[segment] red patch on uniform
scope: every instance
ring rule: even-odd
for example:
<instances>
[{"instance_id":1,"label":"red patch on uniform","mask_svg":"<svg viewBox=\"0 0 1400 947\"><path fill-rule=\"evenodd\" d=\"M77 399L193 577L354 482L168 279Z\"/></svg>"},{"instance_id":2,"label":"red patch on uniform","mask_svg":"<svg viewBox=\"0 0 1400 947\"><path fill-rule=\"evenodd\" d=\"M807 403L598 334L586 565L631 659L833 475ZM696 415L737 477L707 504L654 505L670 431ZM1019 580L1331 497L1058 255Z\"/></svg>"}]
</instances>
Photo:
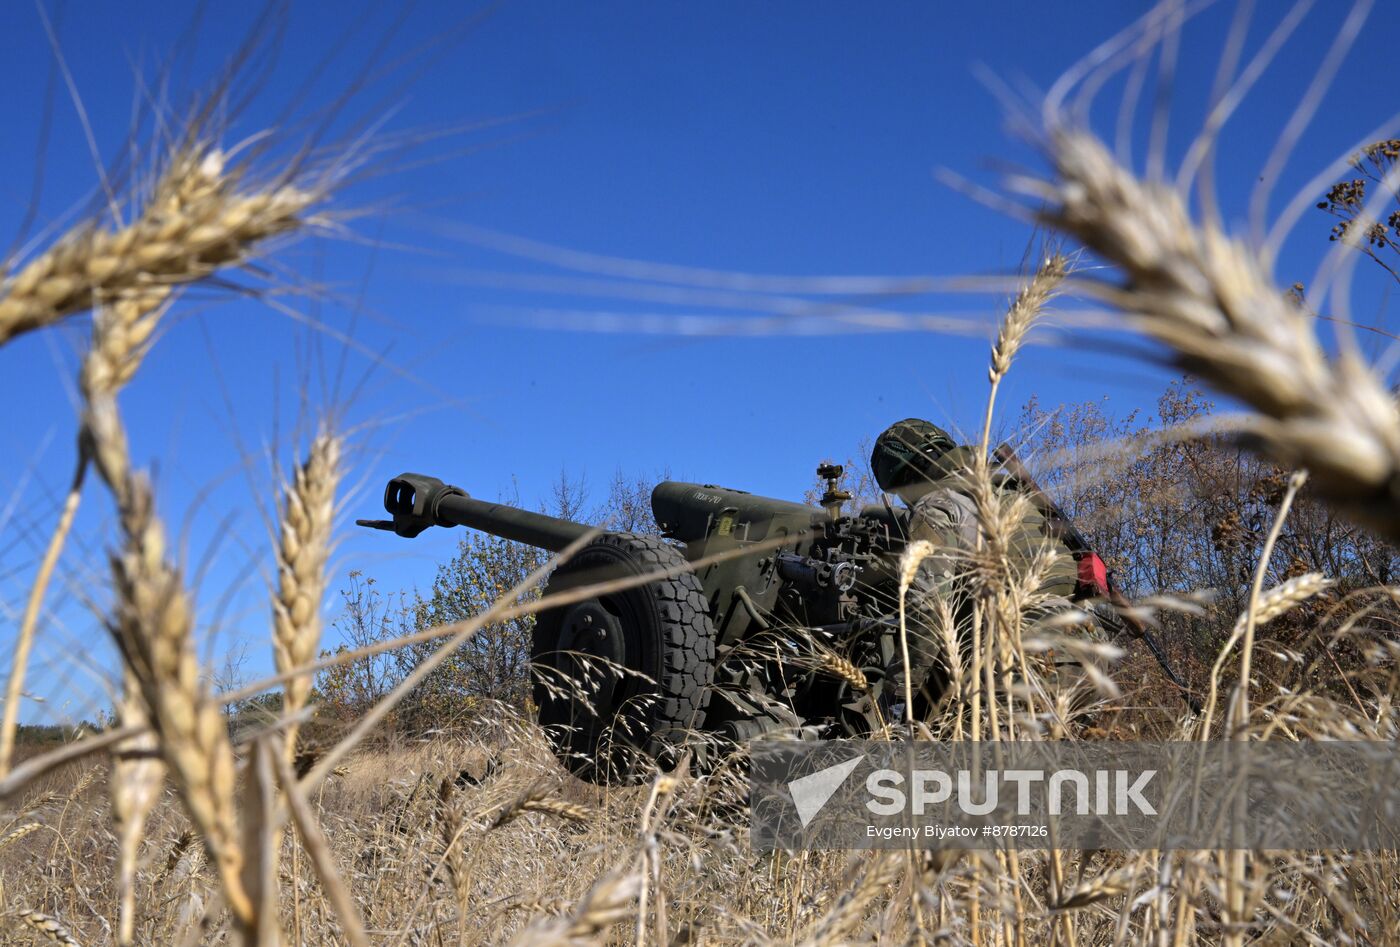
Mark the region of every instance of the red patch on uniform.
<instances>
[{"instance_id":1,"label":"red patch on uniform","mask_svg":"<svg viewBox=\"0 0 1400 947\"><path fill-rule=\"evenodd\" d=\"M1096 553L1088 552L1077 558L1078 583L1077 597L1106 597L1109 593L1107 569L1103 561Z\"/></svg>"}]
</instances>

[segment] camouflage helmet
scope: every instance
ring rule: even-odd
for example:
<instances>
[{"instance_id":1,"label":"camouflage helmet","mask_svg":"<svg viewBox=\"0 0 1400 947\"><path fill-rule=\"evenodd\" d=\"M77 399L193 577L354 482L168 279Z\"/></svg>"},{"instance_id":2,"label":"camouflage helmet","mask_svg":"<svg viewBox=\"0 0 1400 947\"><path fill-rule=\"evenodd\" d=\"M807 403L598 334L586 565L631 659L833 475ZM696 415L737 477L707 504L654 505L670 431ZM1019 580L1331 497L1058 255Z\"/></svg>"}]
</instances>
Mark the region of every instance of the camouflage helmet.
<instances>
[{"instance_id":1,"label":"camouflage helmet","mask_svg":"<svg viewBox=\"0 0 1400 947\"><path fill-rule=\"evenodd\" d=\"M910 418L898 422L881 433L875 442L871 457L872 472L882 490L891 491L912 483L933 478L939 469L938 459L956 447L956 443L946 431L922 419Z\"/></svg>"}]
</instances>

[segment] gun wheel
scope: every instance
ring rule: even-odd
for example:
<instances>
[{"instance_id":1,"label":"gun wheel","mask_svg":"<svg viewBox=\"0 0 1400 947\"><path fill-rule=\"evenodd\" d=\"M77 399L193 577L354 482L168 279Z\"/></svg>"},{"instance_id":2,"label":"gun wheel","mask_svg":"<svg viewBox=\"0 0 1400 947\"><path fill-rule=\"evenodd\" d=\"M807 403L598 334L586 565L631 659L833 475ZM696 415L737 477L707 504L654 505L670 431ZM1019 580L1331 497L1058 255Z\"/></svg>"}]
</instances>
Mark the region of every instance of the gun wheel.
<instances>
[{"instance_id":1,"label":"gun wheel","mask_svg":"<svg viewBox=\"0 0 1400 947\"><path fill-rule=\"evenodd\" d=\"M577 776L595 782L636 782L646 778L656 765L669 767L692 731L703 729L712 684L715 636L701 582L692 572L682 573L541 612L533 634L534 700L556 756ZM625 533L607 533L593 540L548 579L546 596L619 578L657 572L685 564L681 552L657 538Z\"/></svg>"}]
</instances>

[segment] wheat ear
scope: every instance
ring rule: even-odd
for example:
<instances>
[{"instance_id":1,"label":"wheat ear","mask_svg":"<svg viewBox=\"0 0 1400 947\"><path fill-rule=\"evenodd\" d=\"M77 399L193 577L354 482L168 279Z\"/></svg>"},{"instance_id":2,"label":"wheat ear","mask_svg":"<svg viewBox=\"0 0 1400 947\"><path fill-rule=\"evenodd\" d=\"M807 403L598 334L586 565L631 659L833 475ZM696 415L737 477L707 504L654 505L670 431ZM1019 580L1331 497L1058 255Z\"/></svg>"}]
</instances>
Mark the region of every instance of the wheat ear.
<instances>
[{"instance_id":1,"label":"wheat ear","mask_svg":"<svg viewBox=\"0 0 1400 947\"><path fill-rule=\"evenodd\" d=\"M133 224L115 231L100 231L87 222L0 285L0 346L19 334L49 325L66 316L95 308L92 344L79 379L87 399L114 397L136 372L176 286L204 278L220 268L245 261L256 243L304 225L303 216L317 199L315 192L284 186L251 193L238 192L238 176L229 172L221 150L188 146L177 154L167 165ZM88 434L81 432L74 478L26 601L7 684L3 716L0 720L0 776L10 769L22 687L45 593L75 517L88 462Z\"/></svg>"},{"instance_id":2,"label":"wheat ear","mask_svg":"<svg viewBox=\"0 0 1400 947\"><path fill-rule=\"evenodd\" d=\"M37 911L23 910L9 913L8 916L16 919L48 941L66 947L81 947L80 942L75 939L67 927L55 917Z\"/></svg>"},{"instance_id":3,"label":"wheat ear","mask_svg":"<svg viewBox=\"0 0 1400 947\"><path fill-rule=\"evenodd\" d=\"M1119 283L1083 283L1127 316L1131 324L1172 349L1179 366L1256 409L1252 430L1266 453L1285 467L1309 469L1318 492L1396 540L1400 538L1400 409L1392 395L1353 349L1345 345L1336 360L1329 360L1315 332L1315 319L1272 282L1269 262L1250 246L1221 232L1214 223L1195 224L1180 193L1165 184L1139 180L1092 134L1076 127L1051 127L1047 145L1055 174L1051 181L1023 182L1029 192L1049 205L1042 216L1048 224L1077 239L1118 269Z\"/></svg>"},{"instance_id":4,"label":"wheat ear","mask_svg":"<svg viewBox=\"0 0 1400 947\"><path fill-rule=\"evenodd\" d=\"M1263 626L1332 587L1336 583L1317 573L1307 573L1288 580L1260 595L1254 617L1255 626ZM1208 694L1201 720L1201 737L1206 738L1217 705L1220 679L1225 664L1232 650L1246 634L1249 614L1247 610L1239 616L1230 636L1220 651L1212 667Z\"/></svg>"},{"instance_id":5,"label":"wheat ear","mask_svg":"<svg viewBox=\"0 0 1400 947\"><path fill-rule=\"evenodd\" d=\"M234 759L221 710L203 694L193 636L193 611L179 571L168 559L165 534L147 478L132 469L116 395L139 367L173 287L204 278L217 269L244 261L259 241L300 227L316 195L287 185L240 193L237 175L228 169L221 151L188 148L175 155L133 224L110 232L88 228L70 235L0 286L0 342L98 303L111 302L94 319L94 344L81 370L80 387L85 401L80 434L80 464L91 461L116 500L123 546L111 559L117 598L111 628L183 804L220 876L224 897L242 931L254 930L256 910L242 881L243 860L234 803ZM121 803L131 826L140 805ZM117 779L118 795L134 786L130 780ZM132 713L138 705L134 693L127 702Z\"/></svg>"},{"instance_id":6,"label":"wheat ear","mask_svg":"<svg viewBox=\"0 0 1400 947\"><path fill-rule=\"evenodd\" d=\"M1054 251L1042 262L1033 276L1014 297L1000 323L997 337L992 349L989 368L990 389L985 412L980 458L989 449L990 429L998 391L1001 382L1009 371L1012 361L1023 345L1031 329L1058 292L1069 270L1069 260L1062 254Z\"/></svg>"},{"instance_id":7,"label":"wheat ear","mask_svg":"<svg viewBox=\"0 0 1400 947\"><path fill-rule=\"evenodd\" d=\"M305 225L307 212L320 195L288 184L240 192L238 175L227 169L224 154L217 149L187 148L170 162L147 201L129 225L105 230L85 222L0 284L0 346L20 334L54 324L62 318L88 310L102 302L145 290L153 284L171 286L199 281L219 269L244 262L255 244Z\"/></svg>"},{"instance_id":8,"label":"wheat ear","mask_svg":"<svg viewBox=\"0 0 1400 947\"><path fill-rule=\"evenodd\" d=\"M867 677L860 668L846 658L833 652L824 652L821 657L821 668L836 677L847 682L858 692L864 692L868 690L870 685Z\"/></svg>"},{"instance_id":9,"label":"wheat ear","mask_svg":"<svg viewBox=\"0 0 1400 947\"><path fill-rule=\"evenodd\" d=\"M134 943L136 905L135 888L137 859L146 819L157 798L164 775L155 734L148 732L128 739L116 748L111 789L113 819L118 841L119 945ZM80 373L80 388L89 403L111 401L138 369L170 297L169 287L149 287L94 313L93 341ZM150 720L138 680L128 667L123 673L123 691L119 711L123 725L149 726ZM86 431L80 441L78 467L66 514L75 511L88 458L85 446L90 442ZM68 515L55 533L51 547L55 561L72 518ZM36 608L43 595L43 584L37 582L31 594Z\"/></svg>"},{"instance_id":10,"label":"wheat ear","mask_svg":"<svg viewBox=\"0 0 1400 947\"><path fill-rule=\"evenodd\" d=\"M1090 906L1101 901L1125 895L1133 889L1141 869L1138 864L1132 864L1084 881L1077 885L1060 899L1049 906L1052 911L1068 911Z\"/></svg>"},{"instance_id":11,"label":"wheat ear","mask_svg":"<svg viewBox=\"0 0 1400 947\"><path fill-rule=\"evenodd\" d=\"M123 656L140 685L164 760L174 776L184 806L202 838L223 883L225 896L236 917L246 923L252 921L252 908L239 877L243 861L234 807L234 757L221 708L203 693L193 634L193 613L179 571L165 559L166 544L163 526L154 512L150 486L143 476L129 473L116 492L125 541L123 549L112 560L118 602L113 627Z\"/></svg>"},{"instance_id":12,"label":"wheat ear","mask_svg":"<svg viewBox=\"0 0 1400 947\"><path fill-rule=\"evenodd\" d=\"M151 486L144 476L131 470L126 437L113 391L84 375L83 393L87 399L82 425L86 451L116 500L123 539L122 549L111 558L117 602L111 626L126 668L138 686L165 762L174 776L181 799L219 872L230 908L243 924L252 920L252 908L239 878L242 862L233 802L234 766L232 749L220 709L203 695L193 637L193 612L178 570L166 560L167 547L163 525L155 513Z\"/></svg>"},{"instance_id":13,"label":"wheat ear","mask_svg":"<svg viewBox=\"0 0 1400 947\"><path fill-rule=\"evenodd\" d=\"M43 828L44 824L36 822L31 822L22 824L6 833L4 836L0 836L0 850L11 844Z\"/></svg>"},{"instance_id":14,"label":"wheat ear","mask_svg":"<svg viewBox=\"0 0 1400 947\"><path fill-rule=\"evenodd\" d=\"M341 473L342 442L338 437L323 429L313 440L305 462L299 466L283 492L277 553L278 587L273 602L273 647L277 671L285 675L311 663L317 655L321 636L321 605L327 582L327 563L330 552L335 496ZM295 717L306 704L313 684L310 673L288 678L284 690L283 714L291 719L286 732L284 750L289 764L295 760L298 723Z\"/></svg>"},{"instance_id":15,"label":"wheat ear","mask_svg":"<svg viewBox=\"0 0 1400 947\"><path fill-rule=\"evenodd\" d=\"M83 363L79 386L88 402L111 400L136 372L170 296L170 288L154 285L100 309L94 316L92 345ZM118 844L118 944L133 943L135 918L135 874L137 857L147 815L156 799L163 774L153 733L129 738L116 748L112 789L112 813ZM84 430L72 485L27 601L9 677L3 724L0 728L0 771L9 771L21 689L45 591L77 511L88 462L89 438ZM124 725L146 726L150 723L138 683L129 670L124 673L119 715Z\"/></svg>"},{"instance_id":16,"label":"wheat ear","mask_svg":"<svg viewBox=\"0 0 1400 947\"><path fill-rule=\"evenodd\" d=\"M899 641L904 672L903 686L905 705L904 718L912 723L914 710L913 697L913 670L908 643L907 620L907 594L922 562L937 552L933 544L925 540L917 540L909 545L901 556L898 605Z\"/></svg>"},{"instance_id":17,"label":"wheat ear","mask_svg":"<svg viewBox=\"0 0 1400 947\"><path fill-rule=\"evenodd\" d=\"M995 382L1006 375L1015 356L1023 344L1030 330L1057 292L1068 270L1068 259L1059 252L1050 255L1041 263L1033 277L1015 296L1000 324L997 338L993 346L988 380Z\"/></svg>"},{"instance_id":18,"label":"wheat ear","mask_svg":"<svg viewBox=\"0 0 1400 947\"><path fill-rule=\"evenodd\" d=\"M446 867L456 901L460 924L464 924L471 890L470 876L466 863L466 845L463 837L467 828L460 805L455 797L455 787L451 777L444 777L440 783L436 808L434 814L442 847L441 863Z\"/></svg>"},{"instance_id":19,"label":"wheat ear","mask_svg":"<svg viewBox=\"0 0 1400 947\"><path fill-rule=\"evenodd\" d=\"M812 946L847 941L856 930L868 905L877 897L888 892L906 869L902 852L873 852L868 855L865 870L855 884L842 893L830 910L812 925L801 943Z\"/></svg>"},{"instance_id":20,"label":"wheat ear","mask_svg":"<svg viewBox=\"0 0 1400 947\"><path fill-rule=\"evenodd\" d=\"M149 480L130 469L126 438L113 397L90 392L83 422L92 460L116 500L123 539L122 547L111 559L117 601L111 627L125 665L139 686L163 759L174 776L178 792L221 877L228 905L242 924L251 923L253 910L240 878L242 860L233 802L234 764L232 748L220 709L203 694L193 636L193 612L179 572L168 560L164 528L156 513Z\"/></svg>"},{"instance_id":21,"label":"wheat ear","mask_svg":"<svg viewBox=\"0 0 1400 947\"><path fill-rule=\"evenodd\" d=\"M549 796L549 786L541 785L529 789L499 811L488 825L488 831L500 828L527 812L542 812L570 821L586 823L596 818L598 813L591 808Z\"/></svg>"},{"instance_id":22,"label":"wheat ear","mask_svg":"<svg viewBox=\"0 0 1400 947\"><path fill-rule=\"evenodd\" d=\"M634 871L608 873L598 880L568 916L532 925L524 930L512 943L534 947L580 947L598 942L599 935L627 918L632 912L637 901L641 883L641 875Z\"/></svg>"}]
</instances>

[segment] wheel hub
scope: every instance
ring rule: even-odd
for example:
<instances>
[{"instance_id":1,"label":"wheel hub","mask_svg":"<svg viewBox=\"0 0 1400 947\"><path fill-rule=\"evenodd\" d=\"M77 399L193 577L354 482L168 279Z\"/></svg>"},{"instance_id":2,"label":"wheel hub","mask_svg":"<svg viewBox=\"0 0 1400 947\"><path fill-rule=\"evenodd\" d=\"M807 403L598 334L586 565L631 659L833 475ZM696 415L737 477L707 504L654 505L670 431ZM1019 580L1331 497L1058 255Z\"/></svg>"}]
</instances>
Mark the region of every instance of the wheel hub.
<instances>
[{"instance_id":1,"label":"wheel hub","mask_svg":"<svg viewBox=\"0 0 1400 947\"><path fill-rule=\"evenodd\" d=\"M559 642L561 651L572 653L594 702L600 711L611 706L612 692L619 676L619 668L626 667L626 643L618 620L596 599L590 599L573 605L563 617Z\"/></svg>"}]
</instances>

